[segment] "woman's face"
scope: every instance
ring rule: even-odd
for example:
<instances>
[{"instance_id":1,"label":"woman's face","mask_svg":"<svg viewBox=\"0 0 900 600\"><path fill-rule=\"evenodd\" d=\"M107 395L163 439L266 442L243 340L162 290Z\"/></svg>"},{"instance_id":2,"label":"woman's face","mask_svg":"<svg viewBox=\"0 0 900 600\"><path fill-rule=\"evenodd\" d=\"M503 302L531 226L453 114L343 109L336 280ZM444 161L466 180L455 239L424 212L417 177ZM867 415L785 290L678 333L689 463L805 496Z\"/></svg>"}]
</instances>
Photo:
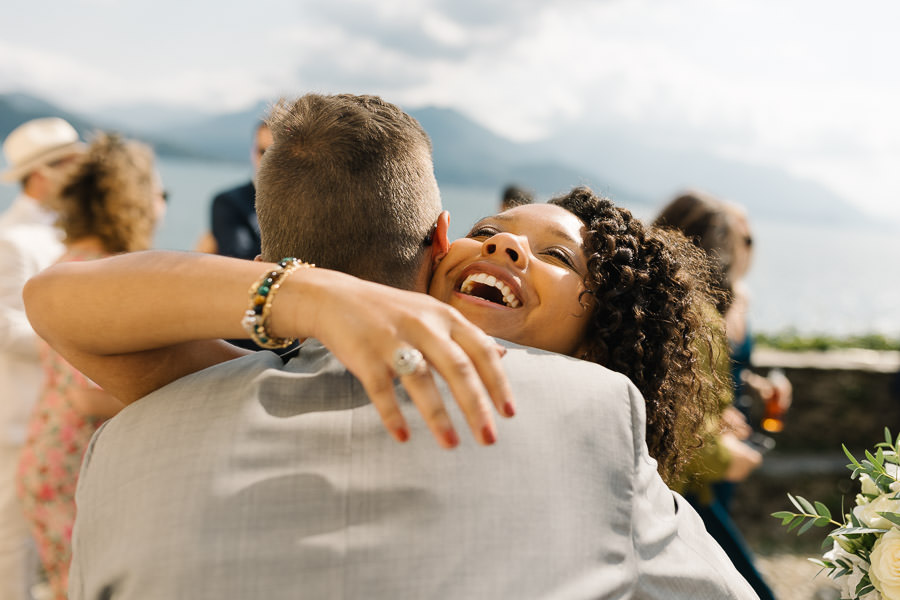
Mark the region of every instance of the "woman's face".
<instances>
[{"instance_id":1,"label":"woman's face","mask_svg":"<svg viewBox=\"0 0 900 600\"><path fill-rule=\"evenodd\" d=\"M583 340L593 306L589 295L582 296L587 267L583 246L584 227L578 218L563 208L546 204L533 204L514 208L477 222L467 237L453 242L434 273L428 293L453 306L490 335L520 344L569 355L576 355Z\"/></svg>"},{"instance_id":2,"label":"woman's face","mask_svg":"<svg viewBox=\"0 0 900 600\"><path fill-rule=\"evenodd\" d=\"M728 206L731 228L732 242L734 249L732 263L729 275L733 281L739 281L744 278L750 268L752 257L752 235L746 213L742 208L734 206Z\"/></svg>"}]
</instances>

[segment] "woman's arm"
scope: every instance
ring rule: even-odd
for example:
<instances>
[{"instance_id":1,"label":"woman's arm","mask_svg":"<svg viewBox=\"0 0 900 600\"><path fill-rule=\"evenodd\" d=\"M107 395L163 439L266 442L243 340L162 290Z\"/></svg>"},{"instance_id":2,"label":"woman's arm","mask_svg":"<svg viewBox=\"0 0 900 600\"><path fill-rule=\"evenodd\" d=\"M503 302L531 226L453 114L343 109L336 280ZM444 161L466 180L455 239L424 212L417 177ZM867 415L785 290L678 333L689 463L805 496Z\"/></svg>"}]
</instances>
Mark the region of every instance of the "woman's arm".
<instances>
[{"instance_id":1,"label":"woman's arm","mask_svg":"<svg viewBox=\"0 0 900 600\"><path fill-rule=\"evenodd\" d=\"M247 353L219 339L248 337L240 323L248 302L248 287L275 265L209 255L153 251L128 254L100 260L55 265L28 282L24 294L28 315L36 332L73 365L126 404L181 377ZM277 337L317 337L359 378L388 429L399 440L405 439L408 430L393 393L393 352L403 344L419 349L434 369L446 380L477 439L487 444L495 431L489 403L508 416L513 412L510 388L501 367L497 343L451 308L426 295L394 289L327 269L299 269L286 278L273 302L269 331ZM453 428L430 372L404 377L401 381L441 444L455 446Z\"/></svg>"},{"instance_id":2,"label":"woman's arm","mask_svg":"<svg viewBox=\"0 0 900 600\"><path fill-rule=\"evenodd\" d=\"M116 398L107 392L101 389L89 389L79 388L69 392L69 399L76 411L84 416L97 417L104 419L111 418L124 408L124 404Z\"/></svg>"}]
</instances>

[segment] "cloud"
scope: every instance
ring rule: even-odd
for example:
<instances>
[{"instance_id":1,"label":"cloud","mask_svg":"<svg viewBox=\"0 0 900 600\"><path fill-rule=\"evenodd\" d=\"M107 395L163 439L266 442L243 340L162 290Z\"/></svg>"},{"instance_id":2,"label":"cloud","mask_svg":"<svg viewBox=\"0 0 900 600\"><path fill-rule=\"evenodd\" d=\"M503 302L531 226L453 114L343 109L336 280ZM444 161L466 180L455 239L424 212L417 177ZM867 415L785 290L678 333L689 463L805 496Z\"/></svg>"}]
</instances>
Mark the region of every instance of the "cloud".
<instances>
[{"instance_id":1,"label":"cloud","mask_svg":"<svg viewBox=\"0 0 900 600\"><path fill-rule=\"evenodd\" d=\"M699 147L747 161L782 166L822 178L848 164L841 186L864 176L869 195L891 201L900 191L900 183L886 174L884 157L898 156L900 81L891 60L900 53L900 39L892 35L889 24L900 18L900 3L878 0L851 9L835 0L801 0L789 3L723 3L716 0L683 0L675 4L648 0L557 0L419 0L306 0L300 6L287 0L263 0L251 10L193 2L178 24L170 24L175 0L165 0L161 7L135 16L131 4L118 2L112 11L82 6L64 14L64 31L79 31L78 44L26 36L7 23L0 23L0 80L6 89L27 89L74 106L150 101L225 109L281 94L293 95L307 91L377 93L405 106L435 105L455 107L501 134L524 140L542 137L563 126L628 125L647 142L686 148ZM165 41L132 29L139 20L145 31L169 31Z\"/></svg>"},{"instance_id":2,"label":"cloud","mask_svg":"<svg viewBox=\"0 0 900 600\"><path fill-rule=\"evenodd\" d=\"M429 2L413 3L400 3L388 0L376 3L357 0L347 0L341 3L327 2L315 2L310 8L307 18L299 29L311 32L322 26L341 29L346 39L352 42L367 42L411 59L438 59L459 60L474 51L477 36L432 7Z\"/></svg>"},{"instance_id":3,"label":"cloud","mask_svg":"<svg viewBox=\"0 0 900 600\"><path fill-rule=\"evenodd\" d=\"M97 89L103 89L108 93L115 94L120 86L112 76L101 68L85 64L73 57L42 50L34 47L0 41L0 81L5 81L5 87L9 90L23 89L55 98L60 97L60 90L68 90L71 94L70 99L73 103L95 97Z\"/></svg>"}]
</instances>

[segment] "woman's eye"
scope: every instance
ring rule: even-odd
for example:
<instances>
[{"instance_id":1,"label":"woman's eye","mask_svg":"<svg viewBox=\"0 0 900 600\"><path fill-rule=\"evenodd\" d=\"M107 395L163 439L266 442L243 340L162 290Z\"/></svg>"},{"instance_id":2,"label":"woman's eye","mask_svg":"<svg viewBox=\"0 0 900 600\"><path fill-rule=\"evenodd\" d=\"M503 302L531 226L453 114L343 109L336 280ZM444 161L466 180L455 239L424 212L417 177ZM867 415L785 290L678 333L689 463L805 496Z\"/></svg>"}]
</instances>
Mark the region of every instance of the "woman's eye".
<instances>
[{"instance_id":1,"label":"woman's eye","mask_svg":"<svg viewBox=\"0 0 900 600\"><path fill-rule=\"evenodd\" d=\"M469 238L486 238L491 237L499 233L497 229L487 226L478 226L471 231L467 236Z\"/></svg>"},{"instance_id":2,"label":"woman's eye","mask_svg":"<svg viewBox=\"0 0 900 600\"><path fill-rule=\"evenodd\" d=\"M575 268L573 259L568 253L558 248L550 248L546 250L545 249L544 254L553 258L564 264L567 267L573 269Z\"/></svg>"}]
</instances>

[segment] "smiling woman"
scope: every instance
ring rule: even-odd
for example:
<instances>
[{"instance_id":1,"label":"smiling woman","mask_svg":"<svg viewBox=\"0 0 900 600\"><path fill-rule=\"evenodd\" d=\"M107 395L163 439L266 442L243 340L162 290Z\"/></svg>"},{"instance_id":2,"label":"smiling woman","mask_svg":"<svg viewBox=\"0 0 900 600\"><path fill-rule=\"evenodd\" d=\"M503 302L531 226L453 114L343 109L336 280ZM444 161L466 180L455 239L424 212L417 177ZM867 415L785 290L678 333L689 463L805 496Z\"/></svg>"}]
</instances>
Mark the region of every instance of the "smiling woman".
<instances>
[{"instance_id":1,"label":"smiling woman","mask_svg":"<svg viewBox=\"0 0 900 600\"><path fill-rule=\"evenodd\" d=\"M467 237L454 242L433 277L430 291L432 295L458 309L469 319L493 335L525 345L570 355L578 355L590 313L583 301L587 265L582 243L584 226L574 214L560 207L545 204L517 207L478 222Z\"/></svg>"},{"instance_id":2,"label":"smiling woman","mask_svg":"<svg viewBox=\"0 0 900 600\"><path fill-rule=\"evenodd\" d=\"M670 480L699 441L696 434L705 416L715 409L727 386L709 367L711 355L724 347L723 331L711 310L718 300L710 286L712 265L683 236L644 225L629 213L582 186L546 204L517 207L479 221L465 238L455 241L436 269L429 293L452 306L491 335L519 343L592 361L630 376L647 401L647 439L651 454L658 460L663 477Z\"/></svg>"}]
</instances>

